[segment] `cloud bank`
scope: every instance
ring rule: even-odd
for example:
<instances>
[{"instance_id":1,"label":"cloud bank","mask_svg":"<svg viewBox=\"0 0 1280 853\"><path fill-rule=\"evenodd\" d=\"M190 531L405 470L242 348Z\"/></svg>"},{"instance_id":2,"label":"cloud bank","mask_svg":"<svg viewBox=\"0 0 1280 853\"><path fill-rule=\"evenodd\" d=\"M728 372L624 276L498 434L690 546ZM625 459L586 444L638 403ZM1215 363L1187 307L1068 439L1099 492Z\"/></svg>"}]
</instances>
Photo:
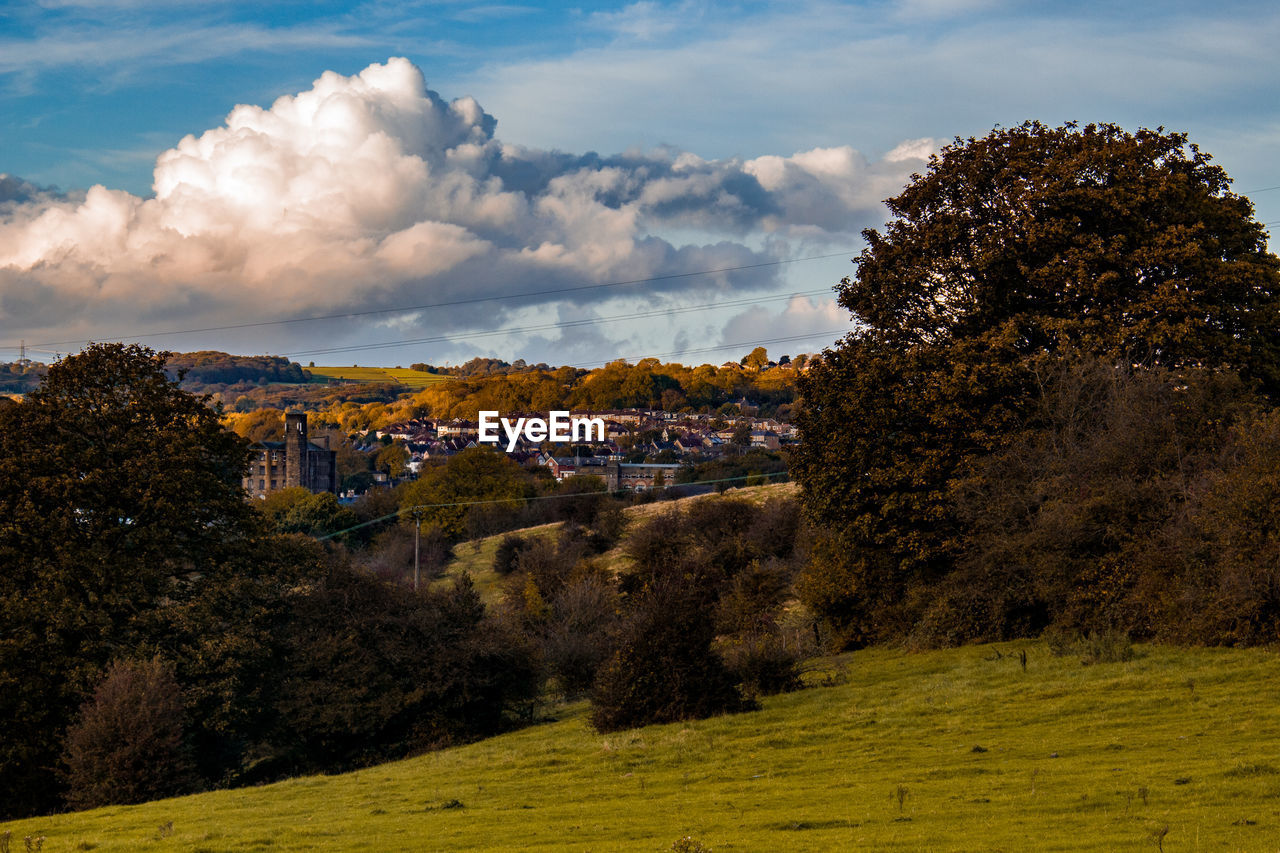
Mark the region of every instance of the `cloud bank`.
<instances>
[{"instance_id":1,"label":"cloud bank","mask_svg":"<svg viewBox=\"0 0 1280 853\"><path fill-rule=\"evenodd\" d=\"M327 71L305 92L280 98L269 108L237 105L221 127L186 137L157 159L150 199L100 186L68 196L0 175L0 326L14 336L62 340L145 332L159 327L206 326L492 297L502 300L397 318L396 332L493 328L512 311L563 297L524 297L523 293L766 263L795 253L850 248L859 229L883 220L882 199L896 193L911 172L922 170L933 141L908 141L875 163L848 146L751 159L710 160L668 148L606 156L539 150L499 140L495 120L471 97L445 102L408 60L395 58L349 77ZM776 266L668 280L626 290L578 291L572 302L586 305L626 293L694 295L701 299L777 286ZM332 325L325 334L348 341L388 333L385 317ZM300 342L315 330L259 329L259 349L283 350L272 341Z\"/></svg>"}]
</instances>

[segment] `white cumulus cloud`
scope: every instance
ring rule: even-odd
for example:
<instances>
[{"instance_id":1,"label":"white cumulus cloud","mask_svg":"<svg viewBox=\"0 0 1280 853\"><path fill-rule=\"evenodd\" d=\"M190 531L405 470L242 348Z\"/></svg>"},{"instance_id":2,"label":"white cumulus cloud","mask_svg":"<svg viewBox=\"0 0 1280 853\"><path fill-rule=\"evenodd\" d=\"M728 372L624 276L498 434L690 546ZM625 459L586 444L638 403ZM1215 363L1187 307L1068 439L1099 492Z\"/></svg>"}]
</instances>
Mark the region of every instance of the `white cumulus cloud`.
<instances>
[{"instance_id":1,"label":"white cumulus cloud","mask_svg":"<svg viewBox=\"0 0 1280 853\"><path fill-rule=\"evenodd\" d=\"M415 321L420 330L494 327L509 308L565 297L520 298L518 294L769 262L800 247L847 248L858 230L883 219L882 199L895 193L934 147L931 139L907 142L876 163L847 146L751 159L706 160L671 148L605 156L533 149L498 139L495 119L469 96L448 102L426 87L421 71L405 59L392 59L349 77L327 71L305 92L280 98L268 108L237 105L221 127L186 137L157 159L150 199L99 186L67 196L0 175L0 325L16 337L66 339L147 331L161 324L206 326L502 296L506 301L423 313ZM774 285L777 269L758 269L645 285L645 292L715 294ZM349 341L378 330L353 319L330 332ZM573 301L586 303L616 296L622 290L576 291ZM279 334L301 342L305 329L261 331L259 349Z\"/></svg>"}]
</instances>

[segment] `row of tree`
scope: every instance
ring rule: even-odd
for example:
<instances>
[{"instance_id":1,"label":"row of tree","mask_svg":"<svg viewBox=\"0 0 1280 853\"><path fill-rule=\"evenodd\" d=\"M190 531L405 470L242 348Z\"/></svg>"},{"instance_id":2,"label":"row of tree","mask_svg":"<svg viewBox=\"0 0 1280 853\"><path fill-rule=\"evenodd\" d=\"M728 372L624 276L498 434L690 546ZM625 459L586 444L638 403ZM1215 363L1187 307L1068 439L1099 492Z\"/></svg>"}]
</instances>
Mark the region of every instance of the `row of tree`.
<instances>
[{"instance_id":1,"label":"row of tree","mask_svg":"<svg viewBox=\"0 0 1280 853\"><path fill-rule=\"evenodd\" d=\"M759 509L747 504L661 517L628 540L638 568L617 579L589 559L623 535L621 504L596 477L556 483L488 449L468 450L399 491L385 490L349 509L330 495L289 489L261 502L247 501L240 487L249 443L223 427L208 399L189 395L165 371L167 354L115 344L93 346L52 366L45 383L22 402L0 402L0 713L9 722L0 734L0 796L4 816L153 798L205 788L356 767L495 732L526 719L547 677L570 694L597 684L597 670L644 647L659 674L694 654L664 709L633 709L601 727L749 706L748 694L791 686L794 661L765 636L792 571L796 507L791 503ZM419 549L427 580L442 566L452 543L471 534L554 520L571 525L559 549L522 548L512 583L520 584L499 613L487 613L470 584L408 584L416 523L424 524ZM736 599L723 631L699 610L737 594L738 577L772 577L773 597ZM672 623L687 645L668 654L650 630L675 601L701 602ZM624 701L603 699L641 669L629 657L600 682L600 708ZM782 677L759 678L757 645L778 660ZM424 505L420 520L401 510Z\"/></svg>"},{"instance_id":2,"label":"row of tree","mask_svg":"<svg viewBox=\"0 0 1280 853\"><path fill-rule=\"evenodd\" d=\"M247 383L263 385L274 383L307 383L312 375L298 364L280 356L240 356L218 351L198 351L189 353L175 353L170 356L167 366L170 375L181 380L182 388L198 393L209 390L209 386L220 386Z\"/></svg>"},{"instance_id":3,"label":"row of tree","mask_svg":"<svg viewBox=\"0 0 1280 853\"><path fill-rule=\"evenodd\" d=\"M34 362L18 362L0 363L0 393L11 394L19 394L27 392L37 387L47 371L45 365Z\"/></svg>"},{"instance_id":4,"label":"row of tree","mask_svg":"<svg viewBox=\"0 0 1280 853\"><path fill-rule=\"evenodd\" d=\"M799 369L790 365L807 361L799 358L785 368L747 369L739 365L690 367L649 358L634 364L619 360L599 369L529 367L501 372L460 375L451 381L434 383L417 393L407 393L398 386L364 385L335 388L275 387L214 395L229 408L227 422L246 435L253 427L240 427L240 423L275 417L273 413L259 414L264 409L302 408L311 413L311 423L317 428L329 427L344 434L364 433L420 417L476 419L480 410L511 412L544 412L552 410L639 408L691 413L740 414L739 403L745 400L752 411L765 416L792 417Z\"/></svg>"}]
</instances>

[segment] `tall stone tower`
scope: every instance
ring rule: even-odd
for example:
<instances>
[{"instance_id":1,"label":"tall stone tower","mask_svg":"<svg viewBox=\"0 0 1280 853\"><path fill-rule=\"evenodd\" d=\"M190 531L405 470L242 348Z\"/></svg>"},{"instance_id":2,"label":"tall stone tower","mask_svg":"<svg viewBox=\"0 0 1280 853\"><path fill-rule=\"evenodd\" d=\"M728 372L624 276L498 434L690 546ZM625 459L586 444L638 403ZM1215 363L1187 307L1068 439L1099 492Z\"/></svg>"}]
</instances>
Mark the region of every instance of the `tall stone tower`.
<instances>
[{"instance_id":1,"label":"tall stone tower","mask_svg":"<svg viewBox=\"0 0 1280 853\"><path fill-rule=\"evenodd\" d=\"M307 415L303 413L285 413L285 468L284 487L310 486L307 467L308 438L307 433Z\"/></svg>"}]
</instances>

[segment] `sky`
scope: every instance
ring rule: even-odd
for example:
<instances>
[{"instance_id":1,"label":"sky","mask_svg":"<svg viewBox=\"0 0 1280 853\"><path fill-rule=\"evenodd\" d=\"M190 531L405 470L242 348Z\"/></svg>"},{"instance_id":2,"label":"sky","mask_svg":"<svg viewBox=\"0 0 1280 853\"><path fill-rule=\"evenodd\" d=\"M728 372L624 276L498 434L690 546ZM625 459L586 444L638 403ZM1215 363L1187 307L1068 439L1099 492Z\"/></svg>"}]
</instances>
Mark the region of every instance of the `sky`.
<instances>
[{"instance_id":1,"label":"sky","mask_svg":"<svg viewBox=\"0 0 1280 853\"><path fill-rule=\"evenodd\" d=\"M20 340L39 361L78 349L87 340L137 340L159 349L282 354L306 364L455 364L475 356L591 366L619 357L719 363L764 344L772 355L820 351L851 327L831 292L863 245L861 231L886 222L884 206L944 143L1028 120L1097 122L1185 131L1255 200L1259 221L1280 225L1280 61L1280 8L1264 3L1049 3L990 0L887 0L883 2L675 3L267 2L224 0L41 0L0 5L0 361L15 358Z\"/></svg>"}]
</instances>

